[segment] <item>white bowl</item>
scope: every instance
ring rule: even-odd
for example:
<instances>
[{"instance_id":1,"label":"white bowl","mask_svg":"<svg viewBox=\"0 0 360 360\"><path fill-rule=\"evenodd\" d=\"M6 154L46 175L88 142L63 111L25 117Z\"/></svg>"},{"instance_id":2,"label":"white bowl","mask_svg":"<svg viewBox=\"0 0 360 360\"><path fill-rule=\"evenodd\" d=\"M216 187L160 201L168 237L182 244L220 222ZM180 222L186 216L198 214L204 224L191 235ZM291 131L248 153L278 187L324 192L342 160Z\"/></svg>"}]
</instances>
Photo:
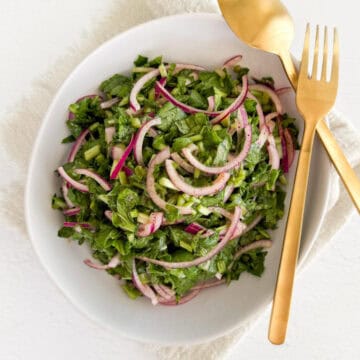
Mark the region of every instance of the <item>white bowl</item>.
<instances>
[{"instance_id":1,"label":"white bowl","mask_svg":"<svg viewBox=\"0 0 360 360\"><path fill-rule=\"evenodd\" d=\"M190 303L175 307L153 306L143 298L133 301L124 294L117 281L105 272L96 271L84 265L82 261L90 255L86 247L57 237L57 231L62 222L62 214L51 209L51 197L59 188L59 181L53 172L64 160L69 147L59 143L68 134L65 124L68 105L84 94L93 93L101 81L118 72L129 72L137 55L142 54L152 57L162 54L167 61L198 64L210 68L219 67L223 61L232 55L240 53L244 55L243 63L250 67L252 75L257 77L268 75L273 76L278 87L288 86L288 81L277 57L245 46L229 29L221 16L213 14L187 14L158 19L136 27L115 37L101 46L84 60L72 73L57 93L43 121L32 155L26 192L26 215L28 230L35 249L43 265L59 288L77 307L91 318L125 336L142 341L169 344L188 344L201 342L215 338L239 326L256 312L260 311L270 302L274 287L281 250L284 227L284 220L280 222L278 230L272 233L274 244L266 258L266 269L261 279L244 273L238 282L232 282L229 287L224 286L204 291ZM306 209L303 236L300 253L301 260L316 237L325 209L329 185L329 161L322 147L316 141L309 187L309 203ZM299 119L298 125L302 128L302 122L294 104L294 94L284 96L285 110ZM293 166L289 177L292 184L295 166Z\"/></svg>"}]
</instances>

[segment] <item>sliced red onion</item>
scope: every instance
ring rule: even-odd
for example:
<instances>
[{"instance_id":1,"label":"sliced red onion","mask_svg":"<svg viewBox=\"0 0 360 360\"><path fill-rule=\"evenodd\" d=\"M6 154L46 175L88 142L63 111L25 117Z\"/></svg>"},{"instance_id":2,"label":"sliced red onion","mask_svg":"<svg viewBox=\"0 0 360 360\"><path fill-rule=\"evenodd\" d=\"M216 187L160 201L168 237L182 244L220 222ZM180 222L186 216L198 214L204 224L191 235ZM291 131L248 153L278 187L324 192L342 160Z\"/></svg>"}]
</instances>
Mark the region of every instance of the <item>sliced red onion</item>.
<instances>
[{"instance_id":1,"label":"sliced red onion","mask_svg":"<svg viewBox=\"0 0 360 360\"><path fill-rule=\"evenodd\" d=\"M215 98L212 94L212 96L210 96L207 98L208 102L208 107L207 111L212 112L215 110Z\"/></svg>"},{"instance_id":2,"label":"sliced red onion","mask_svg":"<svg viewBox=\"0 0 360 360\"><path fill-rule=\"evenodd\" d=\"M92 225L88 223L74 222L65 221L63 224L63 227L73 228L78 226L82 228L92 229L93 227Z\"/></svg>"},{"instance_id":3,"label":"sliced red onion","mask_svg":"<svg viewBox=\"0 0 360 360\"><path fill-rule=\"evenodd\" d=\"M132 175L133 175L133 170L126 166L123 166L123 171L124 171L126 176L128 177Z\"/></svg>"},{"instance_id":4,"label":"sliced red onion","mask_svg":"<svg viewBox=\"0 0 360 360\"><path fill-rule=\"evenodd\" d=\"M286 143L287 152L288 156L288 167L290 168L294 160L295 154L295 149L292 137L288 129L286 128L284 131L284 136Z\"/></svg>"},{"instance_id":5,"label":"sliced red onion","mask_svg":"<svg viewBox=\"0 0 360 360\"><path fill-rule=\"evenodd\" d=\"M149 223L145 224L140 224L139 228L137 232L137 235L141 237L145 237L150 235L158 230L162 224L164 216L162 212L153 212L152 214L151 212L149 219Z\"/></svg>"},{"instance_id":6,"label":"sliced red onion","mask_svg":"<svg viewBox=\"0 0 360 360\"><path fill-rule=\"evenodd\" d=\"M282 168L285 174L286 173L289 171L289 165L287 149L286 140L284 135L284 131L281 124L280 120L278 119L277 123L278 125L279 132L281 144L282 152L282 156L283 154L281 161Z\"/></svg>"},{"instance_id":7,"label":"sliced red onion","mask_svg":"<svg viewBox=\"0 0 360 360\"><path fill-rule=\"evenodd\" d=\"M240 216L241 212L240 208L236 205L234 212L233 217L225 235L217 245L210 251L204 256L198 258L191 261L177 262L170 262L144 257L137 257L144 261L152 263L169 269L182 268L187 268L192 266L196 266L203 263L207 261L219 253L226 245L230 241L231 237L235 230L239 221Z\"/></svg>"},{"instance_id":8,"label":"sliced red onion","mask_svg":"<svg viewBox=\"0 0 360 360\"><path fill-rule=\"evenodd\" d=\"M76 156L76 155L81 147L87 135L89 134L89 130L87 129L86 129L82 131L79 136L75 141L69 153L67 161L69 162L73 162Z\"/></svg>"},{"instance_id":9,"label":"sliced red onion","mask_svg":"<svg viewBox=\"0 0 360 360\"><path fill-rule=\"evenodd\" d=\"M91 260L89 259L85 259L84 262L87 265L92 268L99 270L106 270L111 269L117 267L120 263L120 257L119 255L115 255L110 261L109 263L104 265L95 263Z\"/></svg>"},{"instance_id":10,"label":"sliced red onion","mask_svg":"<svg viewBox=\"0 0 360 360\"><path fill-rule=\"evenodd\" d=\"M160 84L164 87L165 87L167 80L167 78L161 78L159 81ZM158 98L161 94L155 86L155 97Z\"/></svg>"},{"instance_id":11,"label":"sliced red onion","mask_svg":"<svg viewBox=\"0 0 360 360\"><path fill-rule=\"evenodd\" d=\"M208 211L209 210L212 212L218 213L219 214L230 220L234 219L233 218L233 214L221 207L213 206L212 207L208 207Z\"/></svg>"},{"instance_id":12,"label":"sliced red onion","mask_svg":"<svg viewBox=\"0 0 360 360\"><path fill-rule=\"evenodd\" d=\"M75 207L75 206L71 200L69 199L68 194L68 190L69 192L68 187L66 181L64 181L61 188L62 190L63 196L65 200L65 201L69 208L71 208Z\"/></svg>"},{"instance_id":13,"label":"sliced red onion","mask_svg":"<svg viewBox=\"0 0 360 360\"><path fill-rule=\"evenodd\" d=\"M74 216L80 213L81 210L80 207L72 207L74 208L67 209L63 211L63 214L66 216Z\"/></svg>"},{"instance_id":14,"label":"sliced red onion","mask_svg":"<svg viewBox=\"0 0 360 360\"><path fill-rule=\"evenodd\" d=\"M251 146L252 132L251 125L245 125L245 142L243 147L240 153L234 158L222 166L216 167L207 166L202 163L193 156L193 151L197 150L197 145L192 144L182 150L183 155L188 161L192 165L196 168L206 173L213 174L218 174L226 172L238 167L241 163L246 157L249 151Z\"/></svg>"},{"instance_id":15,"label":"sliced red onion","mask_svg":"<svg viewBox=\"0 0 360 360\"><path fill-rule=\"evenodd\" d=\"M67 174L62 166L57 169L57 170L59 174L63 179L77 190L81 191L82 192L89 192L89 187L77 181L72 178Z\"/></svg>"},{"instance_id":16,"label":"sliced red onion","mask_svg":"<svg viewBox=\"0 0 360 360\"><path fill-rule=\"evenodd\" d=\"M184 296L178 301L175 299L164 301L163 300L159 302L163 305L166 305L171 306L180 305L188 302L194 298L199 294L200 290L193 290L188 293L188 294Z\"/></svg>"},{"instance_id":17,"label":"sliced red onion","mask_svg":"<svg viewBox=\"0 0 360 360\"><path fill-rule=\"evenodd\" d=\"M226 283L226 279L218 279L214 280L211 280L200 283L192 288L192 290L201 290L206 288L210 288L212 287L221 285Z\"/></svg>"},{"instance_id":18,"label":"sliced red onion","mask_svg":"<svg viewBox=\"0 0 360 360\"><path fill-rule=\"evenodd\" d=\"M103 99L102 96L94 94L89 94L91 95L86 95L81 97L78 99L77 99L75 103L78 103L83 100L89 98L93 98L100 97L98 98ZM72 112L69 111L68 116L68 120L72 120L75 116Z\"/></svg>"},{"instance_id":19,"label":"sliced red onion","mask_svg":"<svg viewBox=\"0 0 360 360\"><path fill-rule=\"evenodd\" d=\"M212 116L220 115L221 113L222 112L209 111L201 109L196 108L186 104L178 100L162 85L161 85L159 81L158 80L155 84L155 89L164 96L166 100L167 100L175 106L179 108L186 113L192 114L199 113L203 113Z\"/></svg>"},{"instance_id":20,"label":"sliced red onion","mask_svg":"<svg viewBox=\"0 0 360 360\"><path fill-rule=\"evenodd\" d=\"M137 272L135 259L133 259L132 264L132 280L137 289L146 297L148 297L151 301L154 306L158 303L158 299L151 287L146 284L143 284L140 279Z\"/></svg>"},{"instance_id":21,"label":"sliced red onion","mask_svg":"<svg viewBox=\"0 0 360 360\"><path fill-rule=\"evenodd\" d=\"M175 163L171 160L166 160L165 163L167 173L170 179L175 186L177 188L186 194L198 197L202 196L211 195L215 194L223 189L230 177L230 174L226 172L220 174L212 184L208 186L200 187L195 187L185 182L177 172L173 165Z\"/></svg>"},{"instance_id":22,"label":"sliced red onion","mask_svg":"<svg viewBox=\"0 0 360 360\"><path fill-rule=\"evenodd\" d=\"M220 122L230 114L235 111L242 105L246 98L248 93L248 79L246 75L245 74L242 78L242 89L239 95L229 107L223 111L213 119L212 118L211 122L213 125L218 123Z\"/></svg>"},{"instance_id":23,"label":"sliced red onion","mask_svg":"<svg viewBox=\"0 0 360 360\"><path fill-rule=\"evenodd\" d=\"M232 194L234 190L234 185L230 184L225 187L224 194L224 200L223 198L224 203L226 203Z\"/></svg>"},{"instance_id":24,"label":"sliced red onion","mask_svg":"<svg viewBox=\"0 0 360 360\"><path fill-rule=\"evenodd\" d=\"M121 158L120 159L113 170L110 175L110 179L113 180L117 178L118 174L121 170L124 165L126 160L132 151L135 144L135 138L137 138L133 135Z\"/></svg>"},{"instance_id":25,"label":"sliced red onion","mask_svg":"<svg viewBox=\"0 0 360 360\"><path fill-rule=\"evenodd\" d=\"M263 216L259 215L248 225L247 225L243 234L247 233L248 232L254 228L262 219L262 217Z\"/></svg>"},{"instance_id":26,"label":"sliced red onion","mask_svg":"<svg viewBox=\"0 0 360 360\"><path fill-rule=\"evenodd\" d=\"M163 287L157 284L153 284L152 286L154 289L163 299L168 301L173 299L174 297L174 295L171 295L162 288Z\"/></svg>"},{"instance_id":27,"label":"sliced red onion","mask_svg":"<svg viewBox=\"0 0 360 360\"><path fill-rule=\"evenodd\" d=\"M191 234L195 235L200 232L206 231L207 229L201 225L195 222L194 222L185 227L184 231Z\"/></svg>"},{"instance_id":28,"label":"sliced red onion","mask_svg":"<svg viewBox=\"0 0 360 360\"><path fill-rule=\"evenodd\" d=\"M253 90L267 93L271 99L275 106L276 110L279 114L283 114L283 108L280 100L276 92L269 87L265 85L261 84L253 84L249 85L249 91Z\"/></svg>"},{"instance_id":29,"label":"sliced red onion","mask_svg":"<svg viewBox=\"0 0 360 360\"><path fill-rule=\"evenodd\" d=\"M110 191L112 187L111 186L106 180L96 173L90 170L86 169L75 169L74 172L80 175L83 175L91 178L95 180L104 190L109 191Z\"/></svg>"},{"instance_id":30,"label":"sliced red onion","mask_svg":"<svg viewBox=\"0 0 360 360\"><path fill-rule=\"evenodd\" d=\"M170 150L168 146L161 151L150 161L148 170L147 174L146 185L146 189L151 200L161 209L166 210L167 202L160 198L156 191L154 175L153 174L156 166L162 163L170 157ZM192 208L182 207L178 206L180 213L184 215L188 214L192 214Z\"/></svg>"},{"instance_id":31,"label":"sliced red onion","mask_svg":"<svg viewBox=\"0 0 360 360\"><path fill-rule=\"evenodd\" d=\"M273 170L274 169L279 169L280 165L280 157L277 149L276 146L274 138L272 134L270 134L268 138L269 144L267 145L267 149L269 156L269 162Z\"/></svg>"},{"instance_id":32,"label":"sliced red onion","mask_svg":"<svg viewBox=\"0 0 360 360\"><path fill-rule=\"evenodd\" d=\"M115 127L113 126L111 127L106 127L105 130L105 140L108 145L113 139L114 134L115 136Z\"/></svg>"},{"instance_id":33,"label":"sliced red onion","mask_svg":"<svg viewBox=\"0 0 360 360\"><path fill-rule=\"evenodd\" d=\"M120 101L121 100L117 97L115 97L111 99L103 102L100 105L100 106L102 109L106 109L110 108L114 105Z\"/></svg>"},{"instance_id":34,"label":"sliced red onion","mask_svg":"<svg viewBox=\"0 0 360 360\"><path fill-rule=\"evenodd\" d=\"M268 129L265 127L263 127L260 132L258 139L256 140L256 144L261 148L262 148L264 144L265 144L268 138L269 134Z\"/></svg>"},{"instance_id":35,"label":"sliced red onion","mask_svg":"<svg viewBox=\"0 0 360 360\"><path fill-rule=\"evenodd\" d=\"M284 94L288 93L293 89L290 87L281 87L283 88L279 88L275 90L276 94L279 96L283 95Z\"/></svg>"},{"instance_id":36,"label":"sliced red onion","mask_svg":"<svg viewBox=\"0 0 360 360\"><path fill-rule=\"evenodd\" d=\"M156 69L149 72L140 78L134 85L131 91L130 96L130 106L132 110L136 112L140 110L140 105L137 100L137 96L138 94L146 83L150 80L156 77L160 74L160 69ZM174 69L174 74L184 69L198 70L200 71L205 69L199 66L186 64L176 64L175 71ZM170 65L168 65L164 67L168 70L169 66ZM156 87L155 90L156 92Z\"/></svg>"},{"instance_id":37,"label":"sliced red onion","mask_svg":"<svg viewBox=\"0 0 360 360\"><path fill-rule=\"evenodd\" d=\"M112 213L113 215L112 211L108 210L107 209L104 213L105 216L111 221L112 221Z\"/></svg>"},{"instance_id":38,"label":"sliced red onion","mask_svg":"<svg viewBox=\"0 0 360 360\"><path fill-rule=\"evenodd\" d=\"M119 160L123 155L125 151L126 150L121 147L122 146L116 145L111 148L111 156L113 160Z\"/></svg>"},{"instance_id":39,"label":"sliced red onion","mask_svg":"<svg viewBox=\"0 0 360 360\"><path fill-rule=\"evenodd\" d=\"M275 127L275 122L272 120L278 117L280 115L276 112L272 112L274 113L270 113L265 116L265 120L266 126L268 130L269 134L273 133L273 131Z\"/></svg>"},{"instance_id":40,"label":"sliced red onion","mask_svg":"<svg viewBox=\"0 0 360 360\"><path fill-rule=\"evenodd\" d=\"M190 173L194 173L195 169L193 166L188 163L177 153L171 153L171 155L170 155L173 160L185 170Z\"/></svg>"},{"instance_id":41,"label":"sliced red onion","mask_svg":"<svg viewBox=\"0 0 360 360\"><path fill-rule=\"evenodd\" d=\"M228 59L223 63L223 67L233 67L239 63L242 59L242 55L238 54L240 55L237 55L233 56Z\"/></svg>"},{"instance_id":42,"label":"sliced red onion","mask_svg":"<svg viewBox=\"0 0 360 360\"><path fill-rule=\"evenodd\" d=\"M247 95L248 98L256 102L256 111L258 115L259 121L259 127L261 131L263 127L267 128L265 120L265 117L260 103L254 95L249 92L251 91L249 91ZM250 85L249 88L250 89Z\"/></svg>"},{"instance_id":43,"label":"sliced red onion","mask_svg":"<svg viewBox=\"0 0 360 360\"><path fill-rule=\"evenodd\" d=\"M240 248L235 254L234 256L234 260L238 259L241 255L251 250L253 250L259 248L270 248L272 245L272 241L270 240L265 239L263 240L258 240Z\"/></svg>"},{"instance_id":44,"label":"sliced red onion","mask_svg":"<svg viewBox=\"0 0 360 360\"><path fill-rule=\"evenodd\" d=\"M143 142L146 134L151 127L158 125L162 124L161 123L161 119L159 118L155 118L151 120L146 122L141 126L136 135L135 145L134 150L134 157L136 162L141 165L144 165L143 158L142 150L143 146Z\"/></svg>"}]
</instances>

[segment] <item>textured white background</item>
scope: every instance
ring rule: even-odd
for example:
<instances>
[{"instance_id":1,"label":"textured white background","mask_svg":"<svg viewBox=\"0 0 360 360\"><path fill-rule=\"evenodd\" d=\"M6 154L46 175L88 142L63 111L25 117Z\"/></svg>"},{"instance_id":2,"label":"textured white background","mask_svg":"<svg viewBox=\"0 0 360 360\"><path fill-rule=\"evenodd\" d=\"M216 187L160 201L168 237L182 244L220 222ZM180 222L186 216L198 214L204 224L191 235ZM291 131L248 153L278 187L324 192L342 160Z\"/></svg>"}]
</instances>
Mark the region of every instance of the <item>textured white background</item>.
<instances>
[{"instance_id":1,"label":"textured white background","mask_svg":"<svg viewBox=\"0 0 360 360\"><path fill-rule=\"evenodd\" d=\"M128 359L155 359L155 355L150 353L140 344L119 337L97 326L76 311L51 282L37 260L28 240L8 228L2 228L0 240L0 360L79 359L97 360ZM271 346L266 339L269 314L265 314L253 329L234 349L229 359L337 359L360 359L360 309L360 265L359 216L353 216L316 260L310 264L297 280L286 346L278 347ZM106 15L112 0L63 0L1 1L0 22L0 118L15 104L17 99L30 91L32 82L48 70L55 61L69 46L79 43L92 23ZM308 0L296 1L286 0L286 4L293 15L296 25L296 35L293 48L294 55L300 56L305 21L338 26L341 40L341 83L336 107L348 117L359 130L358 114L360 86L360 48L358 40L358 2L354 0L331 1L319 0ZM139 13L134 15L135 22L144 21L150 17L146 12L150 5L158 1L118 0L118 8L136 6ZM10 165L1 169L0 185L6 183L7 173L12 170ZM177 4L176 0L165 1L169 4ZM150 10L156 15L156 7ZM139 11L144 3L144 12ZM4 155L0 153L0 162Z\"/></svg>"}]
</instances>

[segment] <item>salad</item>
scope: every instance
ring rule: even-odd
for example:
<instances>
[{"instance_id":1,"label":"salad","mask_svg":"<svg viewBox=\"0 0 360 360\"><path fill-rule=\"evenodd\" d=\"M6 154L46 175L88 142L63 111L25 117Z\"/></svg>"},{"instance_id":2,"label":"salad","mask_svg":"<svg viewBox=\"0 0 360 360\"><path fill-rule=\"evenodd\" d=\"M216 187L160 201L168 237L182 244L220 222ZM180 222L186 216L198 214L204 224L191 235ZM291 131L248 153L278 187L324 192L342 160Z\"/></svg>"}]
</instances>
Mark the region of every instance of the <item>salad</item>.
<instances>
[{"instance_id":1,"label":"salad","mask_svg":"<svg viewBox=\"0 0 360 360\"><path fill-rule=\"evenodd\" d=\"M100 84L99 94L85 95L70 105L67 123L70 135L61 142L73 144L65 162L55 171L62 179L60 194L52 197L52 207L63 212L64 222L57 235L88 245L94 259L86 259L83 263L94 269L105 271L121 281L121 286L130 298L146 297L154 304L173 305L185 303L193 298L203 289L236 281L244 271L260 277L263 273L266 250L273 244L269 230L275 229L284 212L286 175L293 161L298 132L294 119L285 113L279 97L289 88L276 89L272 77L257 79L249 76L249 69L241 65L241 55L235 55L216 70L208 70L198 65L166 63L161 56L151 60L141 55L136 59L130 76L115 74Z\"/></svg>"}]
</instances>

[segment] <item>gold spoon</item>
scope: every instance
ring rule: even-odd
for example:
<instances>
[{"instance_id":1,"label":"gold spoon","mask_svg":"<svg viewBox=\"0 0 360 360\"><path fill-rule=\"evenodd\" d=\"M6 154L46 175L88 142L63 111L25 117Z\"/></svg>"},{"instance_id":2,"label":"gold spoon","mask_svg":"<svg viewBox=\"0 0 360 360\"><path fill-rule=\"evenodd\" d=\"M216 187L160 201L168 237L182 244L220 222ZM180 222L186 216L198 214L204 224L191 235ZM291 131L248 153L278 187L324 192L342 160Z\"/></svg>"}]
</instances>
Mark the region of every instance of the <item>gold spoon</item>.
<instances>
[{"instance_id":1,"label":"gold spoon","mask_svg":"<svg viewBox=\"0 0 360 360\"><path fill-rule=\"evenodd\" d=\"M287 10L279 0L218 0L222 13L226 21L235 34L245 43L255 48L260 49L278 55L282 62L290 82L296 90L298 77L296 68L293 61L289 50L294 34L294 27L293 22ZM355 172L347 160L329 128L324 120L319 120L316 130L327 152L346 188L359 212L360 212L360 182Z\"/></svg>"}]
</instances>

